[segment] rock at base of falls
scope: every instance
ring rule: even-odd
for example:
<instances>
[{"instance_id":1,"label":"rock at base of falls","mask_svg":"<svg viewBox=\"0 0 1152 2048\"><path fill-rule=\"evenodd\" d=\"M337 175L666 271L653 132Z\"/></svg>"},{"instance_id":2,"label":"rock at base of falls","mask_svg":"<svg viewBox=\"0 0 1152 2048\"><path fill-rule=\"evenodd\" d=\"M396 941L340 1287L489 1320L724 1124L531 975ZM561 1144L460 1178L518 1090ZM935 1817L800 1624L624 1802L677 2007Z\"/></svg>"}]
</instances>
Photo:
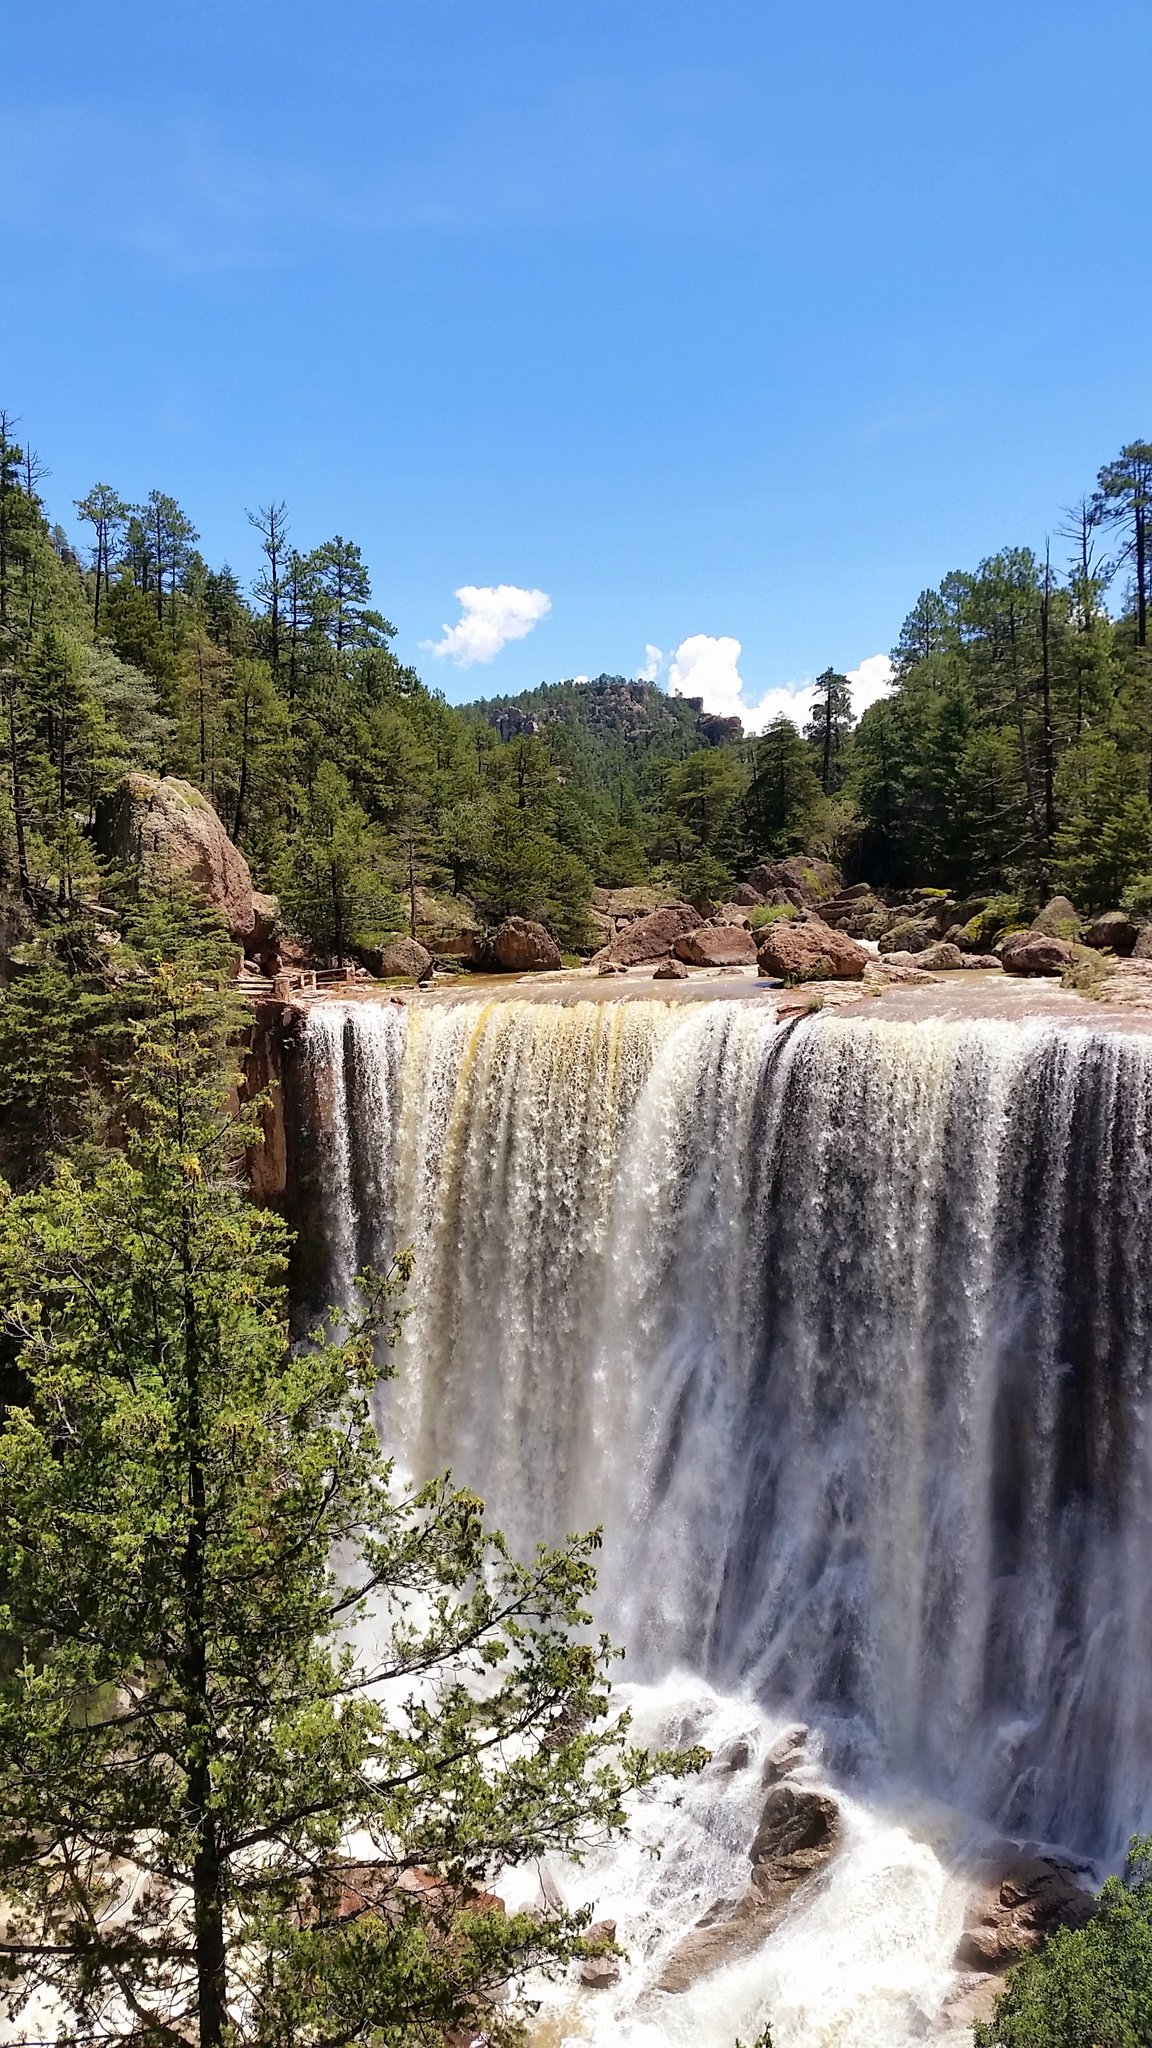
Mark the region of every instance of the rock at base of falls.
<instances>
[{"instance_id":1,"label":"rock at base of falls","mask_svg":"<svg viewBox=\"0 0 1152 2048\"><path fill-rule=\"evenodd\" d=\"M784 1730L769 1749L762 1768L761 1778L764 1788L772 1787L788 1776L806 1761L809 1730L805 1724L795 1724Z\"/></svg>"},{"instance_id":2,"label":"rock at base of falls","mask_svg":"<svg viewBox=\"0 0 1152 2048\"><path fill-rule=\"evenodd\" d=\"M754 1952L780 1924L795 1894L823 1869L837 1848L841 1833L838 1803L827 1794L789 1784L776 1784L767 1795L750 1852L752 1881L739 1896L719 1898L675 1948L656 1983L659 1990L685 1992L707 1974Z\"/></svg>"},{"instance_id":3,"label":"rock at base of falls","mask_svg":"<svg viewBox=\"0 0 1152 2048\"><path fill-rule=\"evenodd\" d=\"M1050 1858L1018 1854L1010 1863L989 1866L982 1874L967 1906L964 1929L954 1957L957 1969L999 1973L1040 1948L1046 1938L1059 1928L1082 1928L1092 1917L1098 1904L1095 1896L1076 1883L1069 1865Z\"/></svg>"},{"instance_id":4,"label":"rock at base of falls","mask_svg":"<svg viewBox=\"0 0 1152 2048\"><path fill-rule=\"evenodd\" d=\"M580 1982L587 1987L596 1989L607 1988L618 1982L621 1974L619 1956L613 1953L584 1956L580 1962L578 1972ZM591 1924L584 1938L589 1942L614 1943L616 1936L616 1922L607 1920Z\"/></svg>"}]
</instances>

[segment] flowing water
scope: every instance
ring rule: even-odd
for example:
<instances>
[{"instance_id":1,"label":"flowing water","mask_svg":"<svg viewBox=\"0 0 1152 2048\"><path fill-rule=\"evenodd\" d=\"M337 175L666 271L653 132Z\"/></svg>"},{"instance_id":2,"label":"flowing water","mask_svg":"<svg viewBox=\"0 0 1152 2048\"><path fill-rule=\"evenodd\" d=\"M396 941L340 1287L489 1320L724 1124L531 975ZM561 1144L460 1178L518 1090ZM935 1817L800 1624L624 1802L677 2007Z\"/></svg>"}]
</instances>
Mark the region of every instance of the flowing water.
<instances>
[{"instance_id":1,"label":"flowing water","mask_svg":"<svg viewBox=\"0 0 1152 2048\"><path fill-rule=\"evenodd\" d=\"M770 2007L778 2048L912 2040L941 1995L958 1915L947 1855L960 1817L1111 1860L1135 1826L1152 1826L1152 1480L1148 1410L1152 1299L1152 1039L1041 1023L820 1016L780 1024L766 1001L543 1003L505 999L438 1005L316 1004L302 1045L307 1115L323 1188L329 1283L338 1291L397 1242L415 1246L419 1285L381 1422L408 1467L422 1474L451 1465L520 1547L598 1522L606 1530L598 1619L625 1643L638 1718L656 1734L686 1724L711 1746L737 1726L756 1756L787 1719L819 1730L819 1769L846 1793L847 1841L826 1882L760 1954L676 1999L651 1997L652 1959L733 1879L755 1825L756 1772L701 1778L674 1814L642 1819L640 1841L588 1876L601 1911L614 1903L635 1959L613 1998L588 1994L571 2039L720 2043ZM644 1829L663 1828L663 1862L641 1859Z\"/></svg>"}]
</instances>

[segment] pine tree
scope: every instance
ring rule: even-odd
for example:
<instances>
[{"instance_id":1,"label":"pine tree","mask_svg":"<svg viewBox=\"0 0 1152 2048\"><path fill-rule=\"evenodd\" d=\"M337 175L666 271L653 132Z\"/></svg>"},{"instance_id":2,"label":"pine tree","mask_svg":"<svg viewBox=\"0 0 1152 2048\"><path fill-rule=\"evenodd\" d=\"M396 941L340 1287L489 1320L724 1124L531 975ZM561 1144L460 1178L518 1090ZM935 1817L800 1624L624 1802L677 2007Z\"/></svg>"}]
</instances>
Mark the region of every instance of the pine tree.
<instances>
[{"instance_id":1,"label":"pine tree","mask_svg":"<svg viewBox=\"0 0 1152 2048\"><path fill-rule=\"evenodd\" d=\"M508 1986L526 1967L559 1965L581 1949L580 1917L505 1913L487 1889L502 1865L581 1850L624 1823L623 1796L668 1762L633 1750L608 1698L609 1645L586 1635L594 1539L572 1539L520 1566L484 1524L480 1502L443 1479L402 1495L374 1434L369 1403L408 1267L365 1285L363 1308L339 1342L323 1331L303 1351L289 1344L283 1283L285 1227L249 1204L229 1158L253 1133L253 1117L220 1107L230 1015L212 980L161 967L135 1026L135 1057L120 1100L125 1149L85 1178L65 1164L45 1190L0 1202L0 1307L11 1399L0 1423L0 1813L0 1998L13 2025L47 1999L59 2015L59 2038L136 2048L319 2048L417 2048L466 2024L498 2047L520 2038L521 2007ZM345 1845L353 1834L372 1849L353 1863Z\"/></svg>"}]
</instances>

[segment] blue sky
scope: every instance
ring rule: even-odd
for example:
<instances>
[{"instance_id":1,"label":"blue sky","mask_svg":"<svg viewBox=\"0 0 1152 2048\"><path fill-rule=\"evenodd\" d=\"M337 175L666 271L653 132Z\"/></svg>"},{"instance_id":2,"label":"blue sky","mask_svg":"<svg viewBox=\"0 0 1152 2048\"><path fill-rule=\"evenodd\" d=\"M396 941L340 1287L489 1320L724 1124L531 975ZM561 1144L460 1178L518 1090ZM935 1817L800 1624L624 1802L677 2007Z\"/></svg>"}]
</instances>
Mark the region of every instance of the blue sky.
<instances>
[{"instance_id":1,"label":"blue sky","mask_svg":"<svg viewBox=\"0 0 1152 2048\"><path fill-rule=\"evenodd\" d=\"M402 654L457 700L576 673L641 670L655 647L719 702L746 701L888 649L920 587L1010 541L1039 544L1124 439L1152 434L1146 86L1152 52L1149 0L694 0L461 0L113 1L104 10L59 0L4 9L0 33L0 394L51 469L46 492L58 517L99 477L133 497L169 489L196 520L205 554L250 577L257 559L244 508L283 496L300 547L341 532L361 543ZM455 591L487 591L464 614Z\"/></svg>"}]
</instances>

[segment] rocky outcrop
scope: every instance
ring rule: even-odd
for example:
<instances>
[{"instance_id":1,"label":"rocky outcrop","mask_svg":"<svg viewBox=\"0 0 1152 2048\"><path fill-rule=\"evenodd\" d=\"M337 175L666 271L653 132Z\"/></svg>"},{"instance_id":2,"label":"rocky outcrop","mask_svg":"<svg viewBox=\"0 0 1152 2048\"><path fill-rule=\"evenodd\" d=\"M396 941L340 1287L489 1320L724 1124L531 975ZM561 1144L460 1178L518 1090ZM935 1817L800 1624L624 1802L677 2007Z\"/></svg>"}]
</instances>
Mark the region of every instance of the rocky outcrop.
<instances>
[{"instance_id":1,"label":"rocky outcrop","mask_svg":"<svg viewBox=\"0 0 1152 2048\"><path fill-rule=\"evenodd\" d=\"M1070 900L1063 896L1056 896L1049 901L1033 920L1030 929L1035 934L1070 941L1079 937L1081 925L1080 917Z\"/></svg>"},{"instance_id":2,"label":"rocky outcrop","mask_svg":"<svg viewBox=\"0 0 1152 2048\"><path fill-rule=\"evenodd\" d=\"M1072 960L1072 945L1060 938L1030 933L1014 935L1005 942L1000 953L1001 965L1007 973L1019 976L1059 976Z\"/></svg>"},{"instance_id":3,"label":"rocky outcrop","mask_svg":"<svg viewBox=\"0 0 1152 2048\"><path fill-rule=\"evenodd\" d=\"M433 966L433 957L425 947L410 937L398 935L378 947L357 948L358 955L369 972L380 979L407 979L418 983L429 975Z\"/></svg>"},{"instance_id":4,"label":"rocky outcrop","mask_svg":"<svg viewBox=\"0 0 1152 2048\"><path fill-rule=\"evenodd\" d=\"M708 968L756 964L757 947L754 935L747 926L735 924L713 924L703 926L678 938L673 949L678 958L690 965Z\"/></svg>"},{"instance_id":5,"label":"rocky outcrop","mask_svg":"<svg viewBox=\"0 0 1152 2048\"><path fill-rule=\"evenodd\" d=\"M813 906L834 896L841 887L840 872L830 863L822 860L792 857L777 862L761 863L749 870L747 881L766 900L771 900L774 892L782 892L800 907Z\"/></svg>"},{"instance_id":6,"label":"rocky outcrop","mask_svg":"<svg viewBox=\"0 0 1152 2048\"><path fill-rule=\"evenodd\" d=\"M872 957L863 946L814 917L803 922L777 921L763 931L757 958L760 975L778 977L788 982L819 980L860 980Z\"/></svg>"},{"instance_id":7,"label":"rocky outcrop","mask_svg":"<svg viewBox=\"0 0 1152 2048\"><path fill-rule=\"evenodd\" d=\"M765 899L759 890L749 883L741 883L736 885L732 892L731 900L735 904L742 907L753 907L763 904Z\"/></svg>"},{"instance_id":8,"label":"rocky outcrop","mask_svg":"<svg viewBox=\"0 0 1152 2048\"><path fill-rule=\"evenodd\" d=\"M495 966L502 971L527 972L554 971L563 965L560 950L547 930L539 923L514 916L505 920L492 935L489 950Z\"/></svg>"},{"instance_id":9,"label":"rocky outcrop","mask_svg":"<svg viewBox=\"0 0 1152 2048\"><path fill-rule=\"evenodd\" d=\"M837 1803L825 1793L788 1783L778 1783L768 1793L750 1853L751 1882L738 1896L719 1898L674 1949L658 1979L658 1989L682 1993L712 1971L755 1951L780 1923L795 1893L821 1871L837 1848L841 1831Z\"/></svg>"},{"instance_id":10,"label":"rocky outcrop","mask_svg":"<svg viewBox=\"0 0 1152 2048\"><path fill-rule=\"evenodd\" d=\"M98 808L96 839L101 852L137 867L155 883L181 875L220 917L234 938L248 950L257 934L257 914L248 862L230 839L213 806L193 785L177 778L135 773L126 776L113 796Z\"/></svg>"},{"instance_id":11,"label":"rocky outcrop","mask_svg":"<svg viewBox=\"0 0 1152 2048\"><path fill-rule=\"evenodd\" d=\"M603 955L596 956L596 965L604 958L611 964L622 966L640 965L661 959L671 953L677 939L701 926L700 914L685 902L659 908L639 917L618 933Z\"/></svg>"},{"instance_id":12,"label":"rocky outcrop","mask_svg":"<svg viewBox=\"0 0 1152 2048\"><path fill-rule=\"evenodd\" d=\"M954 1957L956 1968L999 1973L1040 1948L1045 1939L1059 1928L1085 1927L1096 1909L1096 1898L1076 1882L1073 1867L1053 1859L1019 1854L1005 1867L992 1866L983 1874L968 1903L964 1930Z\"/></svg>"},{"instance_id":13,"label":"rocky outcrop","mask_svg":"<svg viewBox=\"0 0 1152 2048\"><path fill-rule=\"evenodd\" d=\"M1083 935L1083 943L1092 949L1110 951L1122 957L1131 956L1141 935L1140 928L1123 910L1105 911L1090 921Z\"/></svg>"}]
</instances>

